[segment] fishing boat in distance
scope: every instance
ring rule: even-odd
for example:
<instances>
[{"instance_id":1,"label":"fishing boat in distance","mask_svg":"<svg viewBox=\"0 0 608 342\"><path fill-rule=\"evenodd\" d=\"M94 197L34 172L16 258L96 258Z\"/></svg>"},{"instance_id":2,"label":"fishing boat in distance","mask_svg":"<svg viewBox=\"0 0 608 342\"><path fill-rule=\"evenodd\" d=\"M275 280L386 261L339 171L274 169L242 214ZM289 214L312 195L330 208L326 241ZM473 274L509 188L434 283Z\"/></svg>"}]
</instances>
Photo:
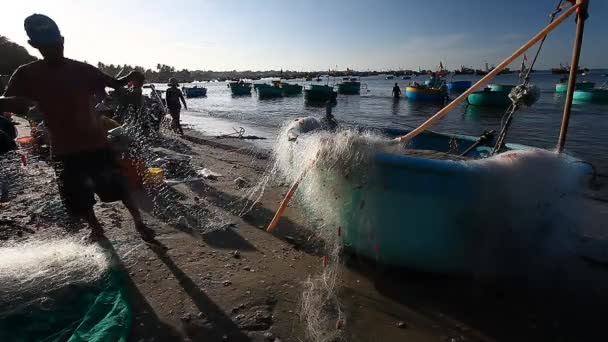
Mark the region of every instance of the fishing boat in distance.
<instances>
[{"instance_id":1,"label":"fishing boat in distance","mask_svg":"<svg viewBox=\"0 0 608 342\"><path fill-rule=\"evenodd\" d=\"M570 72L570 68L572 68L568 65L565 66L560 63L560 64L559 68L552 68L551 71L554 74L569 74ZM579 67L576 71L576 72L580 74L584 73L588 73L590 71L589 69L584 67L582 68Z\"/></svg>"},{"instance_id":2,"label":"fishing boat in distance","mask_svg":"<svg viewBox=\"0 0 608 342\"><path fill-rule=\"evenodd\" d=\"M454 74L457 75L471 75L475 74L475 70L470 68L464 67L466 66L461 66L461 68L454 71Z\"/></svg>"},{"instance_id":3,"label":"fishing boat in distance","mask_svg":"<svg viewBox=\"0 0 608 342\"><path fill-rule=\"evenodd\" d=\"M471 87L472 82L470 81L452 81L447 83L447 85L448 91L461 92L466 90Z\"/></svg>"},{"instance_id":4,"label":"fishing boat in distance","mask_svg":"<svg viewBox=\"0 0 608 342\"><path fill-rule=\"evenodd\" d=\"M317 85L313 84L309 86L309 88L304 90L306 100L312 102L336 101L338 93L335 91L333 86L325 85Z\"/></svg>"},{"instance_id":5,"label":"fishing boat in distance","mask_svg":"<svg viewBox=\"0 0 608 342\"><path fill-rule=\"evenodd\" d=\"M203 87L201 87L194 85L196 86L190 87L185 87L187 86L182 87L182 91L187 98L190 98L205 97L207 93L207 88Z\"/></svg>"},{"instance_id":6,"label":"fishing boat in distance","mask_svg":"<svg viewBox=\"0 0 608 342\"><path fill-rule=\"evenodd\" d=\"M339 94L352 95L356 95L360 94L361 84L358 78L354 77L345 77L346 81L342 82L337 85Z\"/></svg>"},{"instance_id":7,"label":"fishing boat in distance","mask_svg":"<svg viewBox=\"0 0 608 342\"><path fill-rule=\"evenodd\" d=\"M395 76L393 75L389 75L385 77L387 78L385 79L389 80L393 80Z\"/></svg>"},{"instance_id":8,"label":"fishing boat in distance","mask_svg":"<svg viewBox=\"0 0 608 342\"><path fill-rule=\"evenodd\" d=\"M594 88L596 83L592 82L577 82L575 86L575 90L589 90ZM555 91L558 93L562 93L566 92L568 87L568 83L566 82L560 82L555 85Z\"/></svg>"},{"instance_id":9,"label":"fishing boat in distance","mask_svg":"<svg viewBox=\"0 0 608 342\"><path fill-rule=\"evenodd\" d=\"M237 96L244 95L251 95L251 92L252 84L241 80L242 81L233 81L228 84L228 86L231 90L232 94Z\"/></svg>"}]
</instances>

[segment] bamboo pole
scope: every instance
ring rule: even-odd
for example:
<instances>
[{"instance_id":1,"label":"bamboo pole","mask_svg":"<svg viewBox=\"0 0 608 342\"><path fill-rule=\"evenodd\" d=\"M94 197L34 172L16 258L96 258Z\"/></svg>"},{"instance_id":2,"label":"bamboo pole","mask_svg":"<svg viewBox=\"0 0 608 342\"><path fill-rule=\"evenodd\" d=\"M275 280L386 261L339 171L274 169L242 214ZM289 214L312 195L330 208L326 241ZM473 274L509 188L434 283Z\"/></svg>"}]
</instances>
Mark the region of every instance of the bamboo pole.
<instances>
[{"instance_id":1,"label":"bamboo pole","mask_svg":"<svg viewBox=\"0 0 608 342\"><path fill-rule=\"evenodd\" d=\"M577 11L577 19L576 34L574 42L568 82L568 86L564 108L557 150L559 154L563 151L566 140L573 97L573 94L575 89L579 60L583 37L587 0L577 0L577 5L581 6L581 10Z\"/></svg>"},{"instance_id":2,"label":"bamboo pole","mask_svg":"<svg viewBox=\"0 0 608 342\"><path fill-rule=\"evenodd\" d=\"M314 160L306 169L305 168L295 181L286 194L284 198L280 204L272 220L268 226L266 230L268 232L272 232L275 228L279 220L286 208L289 202L295 193L299 185L308 171L314 164Z\"/></svg>"},{"instance_id":3,"label":"bamboo pole","mask_svg":"<svg viewBox=\"0 0 608 342\"><path fill-rule=\"evenodd\" d=\"M581 2L586 0L578 0L578 2L566 11L554 21L548 25L510 56L508 57L495 68L445 107L438 112L415 129L403 136L394 139L397 142L403 142L408 141L427 129L429 128L459 104L478 88L489 81L503 70L518 57L543 38L577 10L581 6Z\"/></svg>"}]
</instances>

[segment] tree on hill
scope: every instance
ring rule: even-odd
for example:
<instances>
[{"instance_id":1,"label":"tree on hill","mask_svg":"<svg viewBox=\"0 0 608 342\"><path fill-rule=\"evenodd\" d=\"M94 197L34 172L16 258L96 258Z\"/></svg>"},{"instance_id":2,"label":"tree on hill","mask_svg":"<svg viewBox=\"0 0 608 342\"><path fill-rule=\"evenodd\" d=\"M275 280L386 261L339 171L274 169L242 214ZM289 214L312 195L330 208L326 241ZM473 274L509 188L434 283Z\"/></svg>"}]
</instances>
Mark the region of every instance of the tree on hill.
<instances>
[{"instance_id":1,"label":"tree on hill","mask_svg":"<svg viewBox=\"0 0 608 342\"><path fill-rule=\"evenodd\" d=\"M29 54L27 50L22 46L11 41L6 37L0 35L0 56L2 56L0 59L0 75L11 75L18 66L37 60L37 58Z\"/></svg>"}]
</instances>

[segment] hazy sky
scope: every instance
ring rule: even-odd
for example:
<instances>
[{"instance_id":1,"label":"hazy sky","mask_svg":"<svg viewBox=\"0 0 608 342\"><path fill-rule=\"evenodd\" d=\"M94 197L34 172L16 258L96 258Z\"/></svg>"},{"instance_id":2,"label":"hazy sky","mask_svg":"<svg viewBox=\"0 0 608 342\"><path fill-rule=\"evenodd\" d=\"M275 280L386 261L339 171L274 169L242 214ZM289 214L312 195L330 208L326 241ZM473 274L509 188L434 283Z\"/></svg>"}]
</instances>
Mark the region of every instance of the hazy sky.
<instances>
[{"instance_id":1,"label":"hazy sky","mask_svg":"<svg viewBox=\"0 0 608 342\"><path fill-rule=\"evenodd\" d=\"M484 62L496 64L548 23L548 15L555 7L557 0L306 0L146 0L90 0L82 1L60 0L20 0L3 2L0 23L0 34L22 45L27 45L27 37L23 29L23 19L33 13L47 14L57 22L65 38L65 50L68 57L95 63L100 60L106 63L134 64L152 68L159 62L180 68L223 70L263 70L267 69L320 70L351 67L355 69L436 68L440 60L451 70L463 65L481 69ZM608 0L591 0L581 63L590 68L608 67L608 21ZM549 37L537 68L549 68L569 61L575 20L569 19Z\"/></svg>"}]
</instances>

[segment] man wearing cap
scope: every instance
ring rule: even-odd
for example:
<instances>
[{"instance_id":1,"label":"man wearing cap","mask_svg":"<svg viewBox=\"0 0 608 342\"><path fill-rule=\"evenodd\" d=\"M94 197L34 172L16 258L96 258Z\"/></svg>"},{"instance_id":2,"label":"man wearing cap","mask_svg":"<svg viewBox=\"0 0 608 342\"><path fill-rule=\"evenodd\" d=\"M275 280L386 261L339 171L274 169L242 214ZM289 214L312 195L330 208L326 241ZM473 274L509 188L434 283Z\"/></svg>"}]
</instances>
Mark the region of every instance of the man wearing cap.
<instances>
[{"instance_id":1,"label":"man wearing cap","mask_svg":"<svg viewBox=\"0 0 608 342\"><path fill-rule=\"evenodd\" d=\"M48 133L61 196L67 209L74 217L84 217L91 228L90 240L95 241L103 236L103 230L93 210L95 192L104 202L122 200L134 219L136 229L145 241L154 241L154 232L144 224L138 208L128 192L125 180L120 171L116 158L111 150L101 123L95 111L95 96L102 93L105 87L120 88L132 80L141 77L139 73L133 72L122 78L116 79L105 74L93 66L63 57L64 40L55 22L48 17L40 14L34 14L25 19L24 26L31 46L39 50L43 59L19 67L12 76L6 89L5 96L23 98L36 102L43 116Z\"/></svg>"},{"instance_id":2,"label":"man wearing cap","mask_svg":"<svg viewBox=\"0 0 608 342\"><path fill-rule=\"evenodd\" d=\"M179 85L177 79L171 76L168 86L170 87L166 91L166 96L167 107L170 114L172 118L171 126L173 130L182 135L183 135L183 131L181 126L180 119L181 106L180 99L184 106L187 111L187 105L183 96L182 91L178 87Z\"/></svg>"}]
</instances>

